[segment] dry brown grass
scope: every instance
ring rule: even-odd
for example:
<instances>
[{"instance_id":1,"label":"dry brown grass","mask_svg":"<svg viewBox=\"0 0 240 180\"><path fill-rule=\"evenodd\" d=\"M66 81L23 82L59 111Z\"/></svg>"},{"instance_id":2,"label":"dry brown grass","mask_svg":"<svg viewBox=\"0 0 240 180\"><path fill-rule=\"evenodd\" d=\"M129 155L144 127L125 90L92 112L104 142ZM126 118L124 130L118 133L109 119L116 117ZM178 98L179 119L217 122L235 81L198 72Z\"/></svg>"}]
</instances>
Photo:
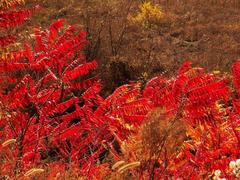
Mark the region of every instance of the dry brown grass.
<instances>
[{"instance_id":1,"label":"dry brown grass","mask_svg":"<svg viewBox=\"0 0 240 180\"><path fill-rule=\"evenodd\" d=\"M154 169L160 167L164 169L161 173L167 177L168 173L169 166L171 163L172 157L178 153L179 149L186 137L185 131L185 127L179 118L177 118L174 116L170 117L166 116L165 111L159 108L157 108L150 112L147 118L145 123L142 125L137 134L132 136L121 145L122 150L124 159L115 163L112 167L113 171L110 177L118 177L115 179L125 179L133 177L136 178L144 177L148 180L153 173ZM121 171L126 167L130 166L131 168Z\"/></svg>"},{"instance_id":2,"label":"dry brown grass","mask_svg":"<svg viewBox=\"0 0 240 180\"><path fill-rule=\"evenodd\" d=\"M29 0L27 5L37 2L44 7L43 11L36 14L30 24L36 24L46 28L53 20L60 18L66 18L69 24L76 24L88 33L88 38L90 43L86 51L88 59L97 58L101 65L100 72L107 85L107 90L112 90L119 85L125 83L129 80L136 80L141 79L142 73L146 72L149 78L166 70L168 75L171 75L184 60L192 60L195 64L203 67L208 70L220 70L229 71L232 62L239 58L240 48L240 28L239 24L240 16L240 2L236 0L213 0L209 1L205 0L200 1L192 0L187 1L165 0L151 0L152 4L158 4L161 8L165 15L163 19L150 28L146 29L139 24L133 23L127 19L130 15L136 15L139 11L139 6L142 1L124 0L103 1L97 0L90 1L86 0L81 1L77 0L53 0L49 1Z\"/></svg>"}]
</instances>

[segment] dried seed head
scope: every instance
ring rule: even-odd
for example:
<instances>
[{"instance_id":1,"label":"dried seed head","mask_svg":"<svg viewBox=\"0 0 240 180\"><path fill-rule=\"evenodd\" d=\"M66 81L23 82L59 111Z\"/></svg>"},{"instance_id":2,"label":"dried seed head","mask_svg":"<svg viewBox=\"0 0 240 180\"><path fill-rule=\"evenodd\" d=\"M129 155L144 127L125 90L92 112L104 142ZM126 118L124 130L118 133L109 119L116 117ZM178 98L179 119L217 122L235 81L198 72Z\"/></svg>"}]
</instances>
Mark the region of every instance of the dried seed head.
<instances>
[{"instance_id":1,"label":"dried seed head","mask_svg":"<svg viewBox=\"0 0 240 180\"><path fill-rule=\"evenodd\" d=\"M236 162L236 166L239 167L240 167L240 159L237 159Z\"/></svg>"},{"instance_id":2,"label":"dried seed head","mask_svg":"<svg viewBox=\"0 0 240 180\"><path fill-rule=\"evenodd\" d=\"M16 142L16 139L8 139L8 140L3 143L2 142L2 147L5 147Z\"/></svg>"},{"instance_id":3,"label":"dried seed head","mask_svg":"<svg viewBox=\"0 0 240 180\"><path fill-rule=\"evenodd\" d=\"M216 177L220 177L221 173L221 171L219 170L215 170L214 174Z\"/></svg>"},{"instance_id":4,"label":"dried seed head","mask_svg":"<svg viewBox=\"0 0 240 180\"><path fill-rule=\"evenodd\" d=\"M116 162L112 167L112 170L114 170L125 163L125 161L120 161Z\"/></svg>"},{"instance_id":5,"label":"dried seed head","mask_svg":"<svg viewBox=\"0 0 240 180\"><path fill-rule=\"evenodd\" d=\"M234 169L236 166L236 162L235 161L231 161L229 164L229 168L232 169Z\"/></svg>"},{"instance_id":6,"label":"dried seed head","mask_svg":"<svg viewBox=\"0 0 240 180\"><path fill-rule=\"evenodd\" d=\"M33 168L31 169L25 173L25 176L29 176L27 177L31 176L44 172L44 169L38 168Z\"/></svg>"},{"instance_id":7,"label":"dried seed head","mask_svg":"<svg viewBox=\"0 0 240 180\"><path fill-rule=\"evenodd\" d=\"M136 162L130 163L125 165L118 169L118 172L121 173L122 173L127 170L130 169L140 166L140 162L138 161Z\"/></svg>"}]
</instances>

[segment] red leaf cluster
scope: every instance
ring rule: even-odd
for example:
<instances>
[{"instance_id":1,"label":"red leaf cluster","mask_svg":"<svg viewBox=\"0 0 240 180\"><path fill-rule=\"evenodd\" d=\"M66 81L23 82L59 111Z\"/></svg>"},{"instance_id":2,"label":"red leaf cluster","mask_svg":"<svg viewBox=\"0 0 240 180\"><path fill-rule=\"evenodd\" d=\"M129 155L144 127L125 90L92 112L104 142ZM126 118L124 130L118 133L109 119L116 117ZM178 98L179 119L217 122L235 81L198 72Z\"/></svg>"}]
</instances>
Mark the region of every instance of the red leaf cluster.
<instances>
[{"instance_id":1,"label":"red leaf cluster","mask_svg":"<svg viewBox=\"0 0 240 180\"><path fill-rule=\"evenodd\" d=\"M77 32L74 26L69 26L62 34L59 29L63 29L64 19L59 19L50 26L49 30L34 29L35 37L35 43L33 47L26 43L21 51L9 52L2 55L0 63L0 145L1 175L13 176L34 167L42 167L47 165L64 170L70 167L76 169L81 176L100 178L99 171L108 168L106 164L97 165L104 155L109 153L113 161L117 161L121 159L120 145L132 135L140 130L139 126L146 123L146 115L152 110L157 107L162 109L168 119L182 122L186 127L187 138L179 150L172 155L169 162L164 164L162 160L155 157L156 161L151 169L151 176L160 179L164 177L187 179L204 179L212 177L214 171L220 170L225 178L234 178L228 167L230 161L238 159L240 154L239 148L240 144L239 124L240 120L240 60L232 66L232 79L225 75L221 76L214 73L207 73L201 68L192 68L189 61L185 62L180 68L175 78L169 79L162 76L155 77L147 83L143 91L139 84L126 84L116 89L110 96L103 98L100 94L102 87L101 81L93 72L97 67L97 60L86 61L82 51L86 44L85 32ZM1 12L0 27L5 28L15 27L22 24L36 9L27 9L22 11ZM12 36L0 37L0 46L7 46L16 39ZM145 178L144 174L140 173L140 177ZM49 176L55 176L55 172Z\"/></svg>"},{"instance_id":2,"label":"red leaf cluster","mask_svg":"<svg viewBox=\"0 0 240 180\"><path fill-rule=\"evenodd\" d=\"M25 50L18 52L11 59L7 57L8 61L0 62L0 66L1 84L2 92L0 92L2 117L5 123L1 132L3 132L2 140L3 144L10 139L17 140L14 144L15 149L12 158L11 168L15 170L11 173L17 173L16 170L27 170L32 167L40 165L43 162L53 163L54 159L57 159L68 164L81 168L84 175L88 172L82 170L89 165L89 162L93 162L100 157L102 153L109 151L115 158L119 159L119 154L113 146L113 143L119 143L126 139L128 135L136 130L134 127L140 125L148 111L152 108L152 104L146 99L141 97L140 87L136 85L126 85L121 87L105 100L99 94L102 88L101 83L97 77L86 78L97 66L96 59L87 63L80 51L86 43L83 32L75 33L71 25L61 36L58 31L63 25L64 20L58 20L51 25L48 31L41 31L35 28L35 33L36 41L33 49L26 43ZM6 163L0 165L6 167ZM0 150L7 150L5 147Z\"/></svg>"}]
</instances>

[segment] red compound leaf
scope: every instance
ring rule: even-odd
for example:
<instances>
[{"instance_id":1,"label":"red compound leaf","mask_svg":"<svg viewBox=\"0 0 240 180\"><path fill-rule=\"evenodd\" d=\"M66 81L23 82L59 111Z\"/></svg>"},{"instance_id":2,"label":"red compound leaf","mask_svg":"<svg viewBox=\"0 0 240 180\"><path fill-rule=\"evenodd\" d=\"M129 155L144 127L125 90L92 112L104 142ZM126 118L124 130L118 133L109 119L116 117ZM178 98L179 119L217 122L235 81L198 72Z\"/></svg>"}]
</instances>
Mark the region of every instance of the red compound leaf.
<instances>
[{"instance_id":1,"label":"red compound leaf","mask_svg":"<svg viewBox=\"0 0 240 180\"><path fill-rule=\"evenodd\" d=\"M77 78L81 76L83 76L89 73L91 69L92 70L96 69L97 65L97 63L94 59L94 61L88 63L82 64L70 71L66 71L63 78L65 81L69 81Z\"/></svg>"},{"instance_id":2,"label":"red compound leaf","mask_svg":"<svg viewBox=\"0 0 240 180\"><path fill-rule=\"evenodd\" d=\"M56 40L58 31L63 25L64 23L64 19L60 19L58 20L51 25L49 29L50 31L49 30L48 43L48 48L51 48Z\"/></svg>"}]
</instances>

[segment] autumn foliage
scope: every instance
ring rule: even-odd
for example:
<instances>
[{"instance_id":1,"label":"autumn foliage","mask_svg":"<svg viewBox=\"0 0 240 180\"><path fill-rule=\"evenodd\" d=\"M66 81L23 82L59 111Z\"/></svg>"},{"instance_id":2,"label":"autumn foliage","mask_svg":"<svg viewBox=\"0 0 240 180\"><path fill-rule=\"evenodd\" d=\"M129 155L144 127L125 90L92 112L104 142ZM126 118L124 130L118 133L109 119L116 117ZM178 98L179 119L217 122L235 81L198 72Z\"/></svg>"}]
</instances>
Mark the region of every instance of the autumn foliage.
<instances>
[{"instance_id":1,"label":"autumn foliage","mask_svg":"<svg viewBox=\"0 0 240 180\"><path fill-rule=\"evenodd\" d=\"M94 70L98 67L96 60L87 61L84 55L84 49L87 44L84 32L79 31L73 26L67 26L64 19L59 19L50 25L49 29L34 28L34 44L27 42L23 44L22 48L12 52L2 52L0 64L0 163L0 177L24 178L38 175L49 179L58 178L76 178L83 177L89 179L119 178L156 179L172 178L189 179L228 178L233 179L239 177L240 162L239 157L240 136L239 132L240 128L240 60L232 65L232 75L215 72L206 73L203 68L193 68L188 60L180 67L175 77L170 79L160 75L148 81L146 85L138 83L130 83L119 87L110 95L106 97L100 93L103 85ZM11 7L16 5L21 1L5 1L2 6L0 26L5 29L21 25L34 10L30 9L7 11ZM16 38L12 35L7 35L0 38L1 49L15 42Z\"/></svg>"}]
</instances>

